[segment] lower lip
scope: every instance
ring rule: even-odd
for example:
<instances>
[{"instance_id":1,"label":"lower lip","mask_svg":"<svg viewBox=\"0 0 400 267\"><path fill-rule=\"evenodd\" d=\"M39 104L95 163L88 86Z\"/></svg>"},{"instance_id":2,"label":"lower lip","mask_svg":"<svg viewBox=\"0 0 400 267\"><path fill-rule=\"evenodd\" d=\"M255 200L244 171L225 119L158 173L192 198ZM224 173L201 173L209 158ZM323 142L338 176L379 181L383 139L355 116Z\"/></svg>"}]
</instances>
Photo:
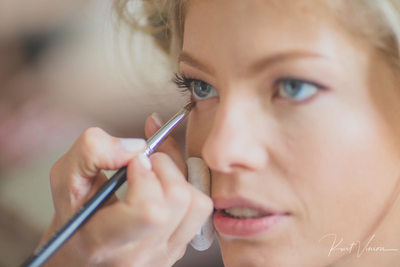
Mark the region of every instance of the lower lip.
<instances>
[{"instance_id":1,"label":"lower lip","mask_svg":"<svg viewBox=\"0 0 400 267\"><path fill-rule=\"evenodd\" d=\"M218 210L214 213L213 218L214 225L218 233L232 236L247 237L267 232L272 230L273 226L275 226L288 216L288 214L274 214L258 218L241 219L229 217L220 210Z\"/></svg>"}]
</instances>

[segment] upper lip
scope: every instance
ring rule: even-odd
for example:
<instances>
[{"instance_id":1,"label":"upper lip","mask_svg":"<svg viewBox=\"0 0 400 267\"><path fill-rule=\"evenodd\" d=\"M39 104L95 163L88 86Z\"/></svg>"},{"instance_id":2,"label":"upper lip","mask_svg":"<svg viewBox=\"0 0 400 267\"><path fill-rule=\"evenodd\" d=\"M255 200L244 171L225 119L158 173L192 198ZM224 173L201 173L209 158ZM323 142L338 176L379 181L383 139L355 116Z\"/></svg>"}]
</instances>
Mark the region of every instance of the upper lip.
<instances>
[{"instance_id":1,"label":"upper lip","mask_svg":"<svg viewBox=\"0 0 400 267\"><path fill-rule=\"evenodd\" d=\"M227 198L223 197L213 197L214 207L216 210L220 210L227 209L235 207L247 208L257 210L263 213L268 214L289 214L286 212L284 212L265 204L258 203L249 199L237 196L238 197L231 197Z\"/></svg>"}]
</instances>

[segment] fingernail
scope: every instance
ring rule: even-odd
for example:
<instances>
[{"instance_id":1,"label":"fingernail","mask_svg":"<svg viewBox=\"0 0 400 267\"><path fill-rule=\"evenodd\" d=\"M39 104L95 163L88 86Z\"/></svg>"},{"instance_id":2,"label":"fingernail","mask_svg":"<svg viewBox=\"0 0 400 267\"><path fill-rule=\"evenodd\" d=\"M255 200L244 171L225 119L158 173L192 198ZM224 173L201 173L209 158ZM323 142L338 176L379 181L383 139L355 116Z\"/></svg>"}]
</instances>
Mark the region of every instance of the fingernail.
<instances>
[{"instance_id":1,"label":"fingernail","mask_svg":"<svg viewBox=\"0 0 400 267\"><path fill-rule=\"evenodd\" d=\"M162 121L159 115L155 112L151 114L151 116L153 120L159 128L160 127L162 126Z\"/></svg>"},{"instance_id":2,"label":"fingernail","mask_svg":"<svg viewBox=\"0 0 400 267\"><path fill-rule=\"evenodd\" d=\"M120 138L119 141L121 148L127 151L132 152L139 152L143 150L146 146L146 142L144 139L136 138Z\"/></svg>"},{"instance_id":3,"label":"fingernail","mask_svg":"<svg viewBox=\"0 0 400 267\"><path fill-rule=\"evenodd\" d=\"M150 170L151 170L152 166L150 160L144 153L140 153L138 156L139 161L145 169Z\"/></svg>"}]
</instances>

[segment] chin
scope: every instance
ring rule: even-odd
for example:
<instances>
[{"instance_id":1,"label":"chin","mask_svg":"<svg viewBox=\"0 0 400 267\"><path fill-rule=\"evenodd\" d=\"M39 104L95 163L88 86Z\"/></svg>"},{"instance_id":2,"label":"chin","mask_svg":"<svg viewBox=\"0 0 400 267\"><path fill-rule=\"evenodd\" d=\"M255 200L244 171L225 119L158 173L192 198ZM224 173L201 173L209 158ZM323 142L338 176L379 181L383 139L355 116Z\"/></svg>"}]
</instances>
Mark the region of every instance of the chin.
<instances>
[{"instance_id":1,"label":"chin","mask_svg":"<svg viewBox=\"0 0 400 267\"><path fill-rule=\"evenodd\" d=\"M219 241L225 267L240 267L244 266L255 267L287 267L300 266L315 267L328 266L337 260L332 257L328 257L326 251L311 246L303 245L293 245L282 247L278 244L274 245L268 244L264 244L259 240L255 242L251 240L229 238L223 237L219 237Z\"/></svg>"},{"instance_id":2,"label":"chin","mask_svg":"<svg viewBox=\"0 0 400 267\"><path fill-rule=\"evenodd\" d=\"M238 267L245 266L256 267L281 266L275 264L275 260L270 258L268 254L260 243L244 239L239 239L223 237L219 237L220 245L223 259L225 267Z\"/></svg>"}]
</instances>

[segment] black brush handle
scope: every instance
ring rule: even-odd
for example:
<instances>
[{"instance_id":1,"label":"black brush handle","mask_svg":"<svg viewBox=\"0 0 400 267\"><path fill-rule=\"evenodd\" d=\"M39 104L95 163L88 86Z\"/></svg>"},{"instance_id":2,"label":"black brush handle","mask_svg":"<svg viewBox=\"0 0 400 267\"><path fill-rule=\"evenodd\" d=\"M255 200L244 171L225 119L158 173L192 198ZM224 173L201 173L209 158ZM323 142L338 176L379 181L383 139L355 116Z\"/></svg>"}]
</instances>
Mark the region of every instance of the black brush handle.
<instances>
[{"instance_id":1,"label":"black brush handle","mask_svg":"<svg viewBox=\"0 0 400 267\"><path fill-rule=\"evenodd\" d=\"M21 265L21 267L35 267L43 265L78 229L103 205L126 180L126 167L122 167L86 202L70 219L66 224L62 227L42 246Z\"/></svg>"}]
</instances>

